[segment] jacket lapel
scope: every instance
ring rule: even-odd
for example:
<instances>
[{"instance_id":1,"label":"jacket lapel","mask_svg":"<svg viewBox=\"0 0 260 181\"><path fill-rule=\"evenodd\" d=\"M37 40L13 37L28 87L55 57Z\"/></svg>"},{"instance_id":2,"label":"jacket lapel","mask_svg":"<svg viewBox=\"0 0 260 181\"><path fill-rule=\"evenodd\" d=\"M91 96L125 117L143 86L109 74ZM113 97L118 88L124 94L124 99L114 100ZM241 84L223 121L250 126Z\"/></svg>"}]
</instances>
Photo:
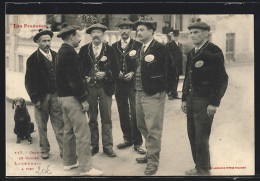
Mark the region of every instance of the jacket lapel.
<instances>
[{"instance_id":1,"label":"jacket lapel","mask_svg":"<svg viewBox=\"0 0 260 181\"><path fill-rule=\"evenodd\" d=\"M144 53L143 57L142 55L141 57L141 50L140 52L140 56L142 60L143 58L144 57L149 53L151 48L154 46L155 42L154 38Z\"/></svg>"},{"instance_id":2,"label":"jacket lapel","mask_svg":"<svg viewBox=\"0 0 260 181\"><path fill-rule=\"evenodd\" d=\"M90 58L92 61L93 62L95 62L96 61L94 55L94 54L92 46L92 42L91 42L88 47L88 54Z\"/></svg>"},{"instance_id":3,"label":"jacket lapel","mask_svg":"<svg viewBox=\"0 0 260 181\"><path fill-rule=\"evenodd\" d=\"M209 41L207 41L195 54L195 46L192 50L192 57L191 55L192 60L193 60L202 54L203 51L206 47L207 49L207 47L209 43Z\"/></svg>"}]
</instances>

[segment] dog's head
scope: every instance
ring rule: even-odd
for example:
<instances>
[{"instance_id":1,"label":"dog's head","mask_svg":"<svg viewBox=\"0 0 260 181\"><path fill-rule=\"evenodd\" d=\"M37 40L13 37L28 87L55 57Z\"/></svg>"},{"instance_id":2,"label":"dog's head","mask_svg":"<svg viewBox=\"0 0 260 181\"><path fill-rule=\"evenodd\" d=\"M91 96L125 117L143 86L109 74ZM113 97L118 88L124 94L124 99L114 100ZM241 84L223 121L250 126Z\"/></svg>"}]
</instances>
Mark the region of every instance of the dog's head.
<instances>
[{"instance_id":1,"label":"dog's head","mask_svg":"<svg viewBox=\"0 0 260 181\"><path fill-rule=\"evenodd\" d=\"M16 98L15 98L12 103L12 107L13 109L15 108L22 109L20 108L25 108L26 104L24 99L20 97Z\"/></svg>"}]
</instances>

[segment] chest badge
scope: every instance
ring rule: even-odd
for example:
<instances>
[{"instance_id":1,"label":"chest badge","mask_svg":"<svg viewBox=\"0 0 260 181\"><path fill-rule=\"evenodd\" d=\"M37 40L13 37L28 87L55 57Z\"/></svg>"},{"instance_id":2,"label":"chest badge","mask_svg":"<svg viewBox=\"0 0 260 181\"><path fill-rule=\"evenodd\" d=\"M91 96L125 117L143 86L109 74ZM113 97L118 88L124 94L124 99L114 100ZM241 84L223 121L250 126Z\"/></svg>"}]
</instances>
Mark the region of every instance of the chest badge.
<instances>
[{"instance_id":1,"label":"chest badge","mask_svg":"<svg viewBox=\"0 0 260 181\"><path fill-rule=\"evenodd\" d=\"M195 63L195 67L198 68L202 67L204 63L202 60L200 60Z\"/></svg>"},{"instance_id":2,"label":"chest badge","mask_svg":"<svg viewBox=\"0 0 260 181\"><path fill-rule=\"evenodd\" d=\"M154 55L148 54L150 55L145 56L145 61L148 62L152 62L154 59Z\"/></svg>"}]
</instances>

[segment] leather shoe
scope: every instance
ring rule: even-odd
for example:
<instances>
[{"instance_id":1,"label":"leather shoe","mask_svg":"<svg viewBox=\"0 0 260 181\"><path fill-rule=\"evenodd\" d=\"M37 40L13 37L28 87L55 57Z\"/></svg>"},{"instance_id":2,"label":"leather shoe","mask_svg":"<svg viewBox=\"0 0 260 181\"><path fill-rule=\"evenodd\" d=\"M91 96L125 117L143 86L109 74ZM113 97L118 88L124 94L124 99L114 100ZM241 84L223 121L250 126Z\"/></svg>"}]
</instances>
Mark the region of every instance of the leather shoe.
<instances>
[{"instance_id":1,"label":"leather shoe","mask_svg":"<svg viewBox=\"0 0 260 181\"><path fill-rule=\"evenodd\" d=\"M138 152L140 154L146 154L146 150L143 149L141 145L136 145L135 147L134 145L134 150Z\"/></svg>"},{"instance_id":2,"label":"leather shoe","mask_svg":"<svg viewBox=\"0 0 260 181\"><path fill-rule=\"evenodd\" d=\"M136 158L137 163L147 163L148 161L146 156L142 157Z\"/></svg>"},{"instance_id":3,"label":"leather shoe","mask_svg":"<svg viewBox=\"0 0 260 181\"><path fill-rule=\"evenodd\" d=\"M41 154L42 159L48 159L50 156L49 152L46 152Z\"/></svg>"},{"instance_id":4,"label":"leather shoe","mask_svg":"<svg viewBox=\"0 0 260 181\"><path fill-rule=\"evenodd\" d=\"M154 175L157 171L158 170L158 166L148 163L144 173L147 175Z\"/></svg>"},{"instance_id":5,"label":"leather shoe","mask_svg":"<svg viewBox=\"0 0 260 181\"><path fill-rule=\"evenodd\" d=\"M92 156L93 156L99 152L99 147L92 147Z\"/></svg>"},{"instance_id":6,"label":"leather shoe","mask_svg":"<svg viewBox=\"0 0 260 181\"><path fill-rule=\"evenodd\" d=\"M105 149L104 147L103 152L109 156L110 157L116 157L117 156L115 152L114 152L112 148L108 149Z\"/></svg>"},{"instance_id":7,"label":"leather shoe","mask_svg":"<svg viewBox=\"0 0 260 181\"><path fill-rule=\"evenodd\" d=\"M124 141L121 143L117 145L118 150L119 149L123 149L126 148L133 145L132 144L132 143L128 141L124 140L126 141Z\"/></svg>"},{"instance_id":8,"label":"leather shoe","mask_svg":"<svg viewBox=\"0 0 260 181\"><path fill-rule=\"evenodd\" d=\"M194 175L198 175L198 172L196 168L195 168L185 171L185 174L190 176Z\"/></svg>"}]
</instances>

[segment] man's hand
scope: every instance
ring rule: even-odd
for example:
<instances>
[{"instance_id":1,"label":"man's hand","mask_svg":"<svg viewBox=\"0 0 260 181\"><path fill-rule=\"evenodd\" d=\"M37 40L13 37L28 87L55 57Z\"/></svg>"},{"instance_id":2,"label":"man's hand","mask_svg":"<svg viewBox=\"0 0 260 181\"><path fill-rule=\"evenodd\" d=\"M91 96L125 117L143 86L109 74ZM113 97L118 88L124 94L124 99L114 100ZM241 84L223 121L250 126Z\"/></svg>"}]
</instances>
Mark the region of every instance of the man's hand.
<instances>
[{"instance_id":1,"label":"man's hand","mask_svg":"<svg viewBox=\"0 0 260 181\"><path fill-rule=\"evenodd\" d=\"M123 74L120 70L119 77L117 78L122 79L123 78Z\"/></svg>"},{"instance_id":2,"label":"man's hand","mask_svg":"<svg viewBox=\"0 0 260 181\"><path fill-rule=\"evenodd\" d=\"M87 81L87 83L89 83L91 78L87 76L85 76L85 77Z\"/></svg>"},{"instance_id":3,"label":"man's hand","mask_svg":"<svg viewBox=\"0 0 260 181\"><path fill-rule=\"evenodd\" d=\"M132 73L134 72L130 72L128 73L124 76L124 80L129 81L131 80L134 74Z\"/></svg>"},{"instance_id":4,"label":"man's hand","mask_svg":"<svg viewBox=\"0 0 260 181\"><path fill-rule=\"evenodd\" d=\"M35 105L36 108L41 109L41 101L37 101L37 103Z\"/></svg>"},{"instance_id":5,"label":"man's hand","mask_svg":"<svg viewBox=\"0 0 260 181\"><path fill-rule=\"evenodd\" d=\"M85 101L81 103L83 108L82 109L83 112L87 112L89 109L89 104L86 99Z\"/></svg>"},{"instance_id":6,"label":"man's hand","mask_svg":"<svg viewBox=\"0 0 260 181\"><path fill-rule=\"evenodd\" d=\"M182 110L186 115L187 113L187 102L185 101L183 101L181 106Z\"/></svg>"},{"instance_id":7,"label":"man's hand","mask_svg":"<svg viewBox=\"0 0 260 181\"><path fill-rule=\"evenodd\" d=\"M212 105L209 105L207 108L207 114L209 117L214 116L214 115L216 112L217 107Z\"/></svg>"},{"instance_id":8,"label":"man's hand","mask_svg":"<svg viewBox=\"0 0 260 181\"><path fill-rule=\"evenodd\" d=\"M96 76L98 80L102 80L105 76L106 73L104 72L96 72Z\"/></svg>"}]
</instances>

